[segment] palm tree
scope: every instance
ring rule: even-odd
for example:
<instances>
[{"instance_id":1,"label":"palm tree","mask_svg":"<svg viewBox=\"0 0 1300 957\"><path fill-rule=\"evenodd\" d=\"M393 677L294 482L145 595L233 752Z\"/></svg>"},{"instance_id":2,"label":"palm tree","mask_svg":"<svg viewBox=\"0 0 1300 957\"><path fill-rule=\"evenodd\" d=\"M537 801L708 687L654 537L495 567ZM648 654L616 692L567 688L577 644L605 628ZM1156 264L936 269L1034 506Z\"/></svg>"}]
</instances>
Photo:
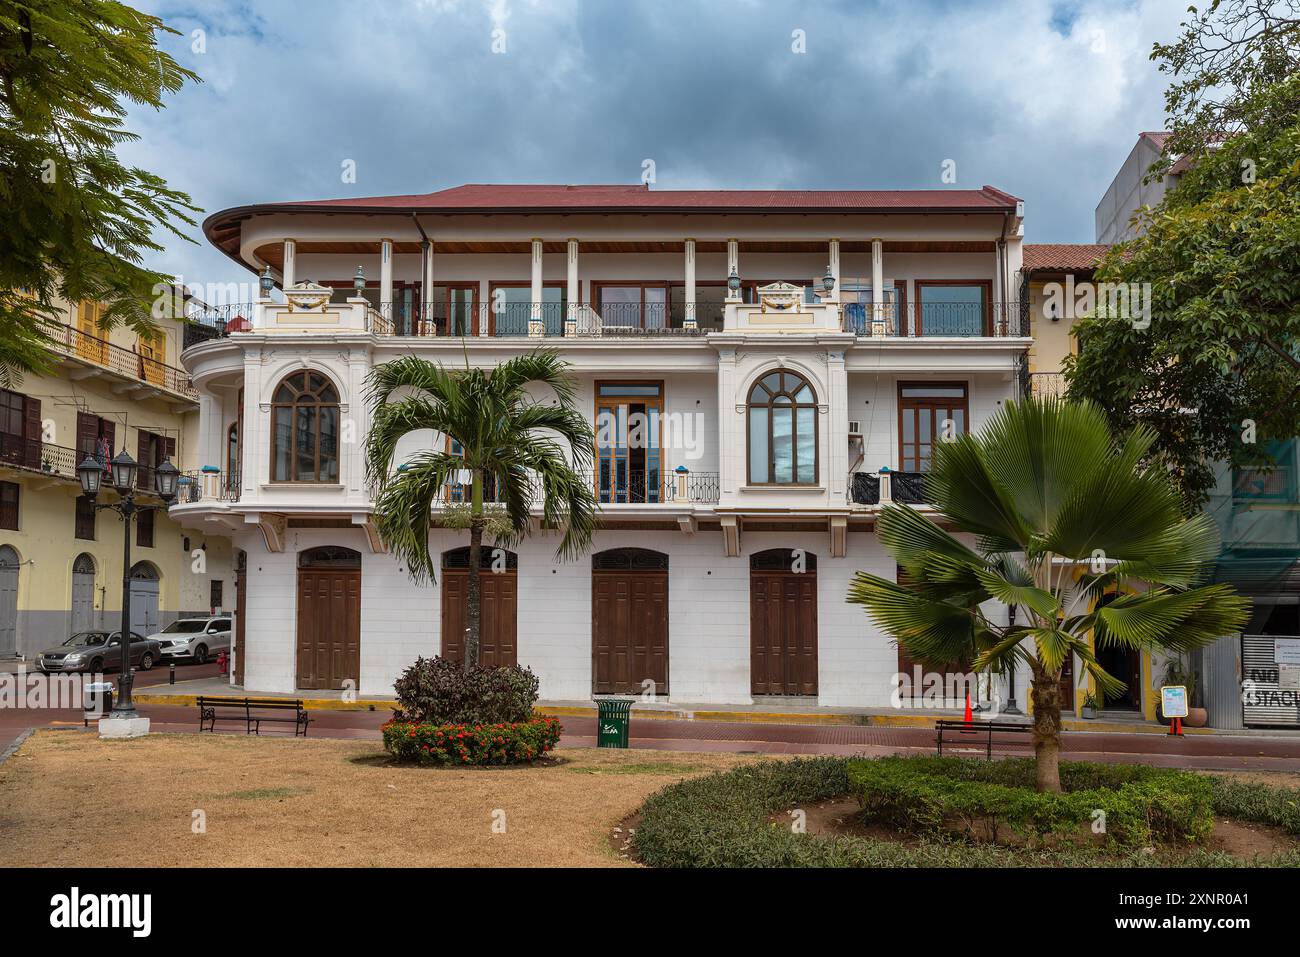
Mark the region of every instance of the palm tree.
<instances>
[{"instance_id":1,"label":"palm tree","mask_svg":"<svg viewBox=\"0 0 1300 957\"><path fill-rule=\"evenodd\" d=\"M1142 426L1117 444L1098 406L1055 399L1029 399L1005 405L979 435L968 435L934 446L933 467L924 480L927 498L956 530L973 539L973 548L913 508L887 505L878 519L879 538L907 575L907 586L859 571L850 587L849 601L864 605L869 616L917 660L934 662L964 660L976 670L1004 671L1020 660L1030 669L1037 790L1059 791L1060 677L1067 655L1076 655L1103 695L1118 696L1126 685L1099 666L1094 650L1114 647L1185 653L1241 628L1250 603L1223 585L1197 586L1200 566L1217 555L1219 534L1209 514L1186 518L1168 474L1145 464L1156 433ZM992 600L1026 609L1030 623L1013 627L993 623L981 605Z\"/></svg>"},{"instance_id":2,"label":"palm tree","mask_svg":"<svg viewBox=\"0 0 1300 957\"><path fill-rule=\"evenodd\" d=\"M440 507L447 487L465 469L471 474L467 523L470 530L466 668L478 664L480 631L480 556L485 529L490 531L496 544L509 547L528 533L533 489L540 490L544 525L564 529L556 557L573 558L588 548L596 523L596 505L590 483L578 473L590 465L594 453L593 428L575 406L576 390L565 363L554 350L540 350L508 360L492 369L451 369L411 355L378 365L370 375L368 396L372 404L372 424L366 443L366 477L376 490L375 523L380 539L393 554L404 560L415 581L432 581L436 562L429 549L429 534L434 506ZM464 454L427 449L393 470L397 444L406 434L423 429L454 439ZM548 386L557 401L553 405L530 397L529 386ZM486 488L493 489L499 506L485 507Z\"/></svg>"}]
</instances>

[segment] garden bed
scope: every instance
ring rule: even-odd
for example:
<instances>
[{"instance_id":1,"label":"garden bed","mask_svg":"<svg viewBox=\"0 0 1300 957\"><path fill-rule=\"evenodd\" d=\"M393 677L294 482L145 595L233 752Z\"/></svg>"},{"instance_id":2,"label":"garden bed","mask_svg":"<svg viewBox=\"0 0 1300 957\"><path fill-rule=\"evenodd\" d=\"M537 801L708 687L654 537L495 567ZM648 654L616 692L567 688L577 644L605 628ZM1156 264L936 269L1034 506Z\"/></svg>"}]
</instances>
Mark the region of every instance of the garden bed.
<instances>
[{"instance_id":1,"label":"garden bed","mask_svg":"<svg viewBox=\"0 0 1300 957\"><path fill-rule=\"evenodd\" d=\"M636 859L650 866L759 867L822 866L1055 867L1243 866L1300 866L1300 791L1188 772L1170 773L1139 766L1073 764L1063 765L1062 782L1077 795L1095 791L1110 808L1108 824L1119 818L1119 832L1106 839L1080 841L1051 839L1033 828L996 842L950 827L954 818L944 812L924 826L900 827L896 806L877 818L863 813L852 767L870 763L840 757L762 763L673 785L652 796L642 807L632 846ZM1007 813L1008 797L997 788L1015 789L1025 771L1013 761L983 762L944 758L939 782L989 785L992 789L966 789L963 807ZM1068 794L1026 799L1028 808L1043 803L1052 811L1045 819L1028 812L1027 821L1059 823L1071 837L1078 812ZM886 758L886 762L915 762L913 778L927 768L940 771L933 758ZM1166 794L1177 809L1172 816L1163 810L1146 819L1156 795ZM795 833L791 810L803 811L804 833ZM909 778L884 764L883 778ZM942 783L931 795L953 789ZM1138 843L1148 833L1154 844Z\"/></svg>"}]
</instances>

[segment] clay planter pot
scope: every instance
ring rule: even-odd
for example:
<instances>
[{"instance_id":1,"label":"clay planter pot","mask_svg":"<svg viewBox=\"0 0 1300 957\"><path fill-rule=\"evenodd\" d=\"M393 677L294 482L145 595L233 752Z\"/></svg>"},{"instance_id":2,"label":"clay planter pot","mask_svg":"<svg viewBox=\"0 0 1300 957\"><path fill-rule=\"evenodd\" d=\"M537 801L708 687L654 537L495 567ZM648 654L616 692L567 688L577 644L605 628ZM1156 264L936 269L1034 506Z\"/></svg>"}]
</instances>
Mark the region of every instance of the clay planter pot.
<instances>
[{"instance_id":1,"label":"clay planter pot","mask_svg":"<svg viewBox=\"0 0 1300 957\"><path fill-rule=\"evenodd\" d=\"M1188 711L1188 715L1184 720L1184 724L1188 727L1198 728L1205 727L1208 722L1208 709L1200 707L1189 707Z\"/></svg>"}]
</instances>

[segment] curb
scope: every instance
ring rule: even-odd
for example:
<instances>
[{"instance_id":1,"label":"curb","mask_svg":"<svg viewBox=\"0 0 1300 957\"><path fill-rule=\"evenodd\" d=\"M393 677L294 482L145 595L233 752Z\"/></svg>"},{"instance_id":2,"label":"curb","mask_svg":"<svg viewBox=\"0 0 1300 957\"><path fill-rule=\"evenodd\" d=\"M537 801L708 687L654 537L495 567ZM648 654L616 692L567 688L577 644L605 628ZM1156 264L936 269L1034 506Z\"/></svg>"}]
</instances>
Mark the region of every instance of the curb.
<instances>
[{"instance_id":1,"label":"curb","mask_svg":"<svg viewBox=\"0 0 1300 957\"><path fill-rule=\"evenodd\" d=\"M746 711L637 709L634 705L632 716L638 719L669 721L699 721L760 724L889 727L933 729L935 720L942 715L900 714L863 714L848 712L816 713ZM1152 722L1106 722L1093 719L1062 718L1062 730L1075 732L1167 734L1167 726ZM330 698L302 698L304 708L309 711L366 711L377 712L396 710L397 703L390 699L361 699L352 703ZM142 703L160 705L193 706L197 695L158 693L135 692L135 698ZM596 707L543 705L535 708L538 713L560 717L597 717ZM1214 735L1216 729L1184 727L1184 735ZM974 724L979 725L982 720L977 717Z\"/></svg>"},{"instance_id":2,"label":"curb","mask_svg":"<svg viewBox=\"0 0 1300 957\"><path fill-rule=\"evenodd\" d=\"M0 753L0 765L3 765L7 760L13 756L22 745L35 732L36 728L28 728L19 734L17 738Z\"/></svg>"}]
</instances>

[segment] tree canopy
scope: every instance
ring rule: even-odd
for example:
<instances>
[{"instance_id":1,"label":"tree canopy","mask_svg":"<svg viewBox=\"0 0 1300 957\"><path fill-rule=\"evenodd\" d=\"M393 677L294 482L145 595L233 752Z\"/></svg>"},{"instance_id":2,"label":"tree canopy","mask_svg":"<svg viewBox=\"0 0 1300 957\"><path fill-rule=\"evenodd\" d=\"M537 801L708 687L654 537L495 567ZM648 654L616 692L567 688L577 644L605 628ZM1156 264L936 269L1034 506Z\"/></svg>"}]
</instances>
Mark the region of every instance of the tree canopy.
<instances>
[{"instance_id":1,"label":"tree canopy","mask_svg":"<svg viewBox=\"0 0 1300 957\"><path fill-rule=\"evenodd\" d=\"M1213 461L1259 466L1266 441L1300 434L1300 18L1276 12L1296 5L1232 0L1193 14L1176 44L1156 45L1152 55L1175 78L1166 95L1171 134L1152 176L1182 169L1180 180L1157 207L1139 212L1140 236L1113 248L1097 272L1097 282L1150 284L1150 324L1101 309L1075 326L1080 348L1065 364L1072 393L1099 403L1116 429L1126 430L1142 422L1156 431L1153 453L1172 470L1189 510L1202 505L1214 482Z\"/></svg>"},{"instance_id":2,"label":"tree canopy","mask_svg":"<svg viewBox=\"0 0 1300 957\"><path fill-rule=\"evenodd\" d=\"M162 108L164 97L199 78L157 47L158 33L176 33L157 19L114 0L45 0L38 4L0 0L0 202L5 214L0 220L0 382L10 384L16 371L48 368L45 324L58 316L53 304L57 296L71 302L90 300L107 304L100 321L105 328L121 322L144 332L151 328L156 286L173 278L144 267L145 255L162 250L154 232L159 228L179 238L197 210L187 194L168 187L162 178L144 169L122 165L114 149L137 137L124 126L130 104Z\"/></svg>"}]
</instances>

